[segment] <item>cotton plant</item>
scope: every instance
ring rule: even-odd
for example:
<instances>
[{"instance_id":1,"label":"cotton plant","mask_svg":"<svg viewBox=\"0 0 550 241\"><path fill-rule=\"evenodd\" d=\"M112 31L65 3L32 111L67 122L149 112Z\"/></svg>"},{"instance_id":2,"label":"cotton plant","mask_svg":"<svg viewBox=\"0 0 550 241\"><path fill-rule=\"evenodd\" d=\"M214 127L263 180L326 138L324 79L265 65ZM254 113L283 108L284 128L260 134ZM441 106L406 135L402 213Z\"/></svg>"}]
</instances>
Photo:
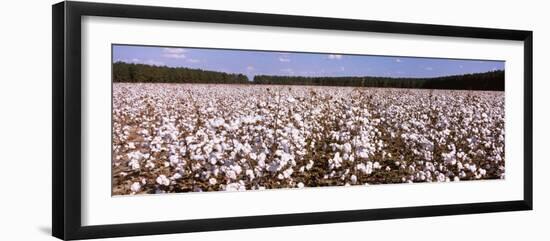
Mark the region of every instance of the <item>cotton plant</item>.
<instances>
[{"instance_id":1,"label":"cotton plant","mask_svg":"<svg viewBox=\"0 0 550 241\"><path fill-rule=\"evenodd\" d=\"M328 186L362 185L396 183L441 182L505 178L504 92L473 91L301 86L170 84L147 84L115 83L113 87L113 189L114 194L127 194L202 191L235 191Z\"/></svg>"}]
</instances>

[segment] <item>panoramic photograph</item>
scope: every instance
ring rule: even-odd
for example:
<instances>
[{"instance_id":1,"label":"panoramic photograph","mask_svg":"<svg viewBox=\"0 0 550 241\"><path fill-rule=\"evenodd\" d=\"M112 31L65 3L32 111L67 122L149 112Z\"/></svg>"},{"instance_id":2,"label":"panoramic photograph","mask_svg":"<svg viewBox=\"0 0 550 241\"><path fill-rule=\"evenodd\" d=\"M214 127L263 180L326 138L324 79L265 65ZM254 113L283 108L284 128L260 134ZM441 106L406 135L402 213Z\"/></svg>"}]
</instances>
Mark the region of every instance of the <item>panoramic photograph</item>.
<instances>
[{"instance_id":1,"label":"panoramic photograph","mask_svg":"<svg viewBox=\"0 0 550 241\"><path fill-rule=\"evenodd\" d=\"M383 56L333 53L295 52L131 45L113 44L112 49L112 195L122 195L255 190L416 183L441 183L505 179L505 62L497 60L434 58L418 56Z\"/></svg>"}]
</instances>

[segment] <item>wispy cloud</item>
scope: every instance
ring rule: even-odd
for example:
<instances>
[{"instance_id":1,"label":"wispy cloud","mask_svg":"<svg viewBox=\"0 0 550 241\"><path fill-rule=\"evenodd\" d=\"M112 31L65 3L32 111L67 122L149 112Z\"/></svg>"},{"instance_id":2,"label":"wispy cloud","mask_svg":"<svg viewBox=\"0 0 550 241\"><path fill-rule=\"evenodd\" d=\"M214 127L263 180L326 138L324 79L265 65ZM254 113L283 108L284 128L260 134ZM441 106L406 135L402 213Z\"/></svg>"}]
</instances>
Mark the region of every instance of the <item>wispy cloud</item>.
<instances>
[{"instance_id":1,"label":"wispy cloud","mask_svg":"<svg viewBox=\"0 0 550 241\"><path fill-rule=\"evenodd\" d=\"M277 59L281 62L291 62L290 58L282 56Z\"/></svg>"},{"instance_id":2,"label":"wispy cloud","mask_svg":"<svg viewBox=\"0 0 550 241\"><path fill-rule=\"evenodd\" d=\"M130 59L117 59L117 61L128 63L139 64L143 64L160 66L164 65L164 63L160 61L158 61L151 59L144 60L137 58L134 58Z\"/></svg>"},{"instance_id":3,"label":"wispy cloud","mask_svg":"<svg viewBox=\"0 0 550 241\"><path fill-rule=\"evenodd\" d=\"M250 72L255 70L256 69L252 66L250 65L246 67L246 70Z\"/></svg>"},{"instance_id":4,"label":"wispy cloud","mask_svg":"<svg viewBox=\"0 0 550 241\"><path fill-rule=\"evenodd\" d=\"M163 48L163 57L170 58L182 59L186 58L185 54L186 50L181 48Z\"/></svg>"},{"instance_id":5,"label":"wispy cloud","mask_svg":"<svg viewBox=\"0 0 550 241\"><path fill-rule=\"evenodd\" d=\"M434 70L433 67L428 66L428 67L423 68L428 71L430 71Z\"/></svg>"},{"instance_id":6,"label":"wispy cloud","mask_svg":"<svg viewBox=\"0 0 550 241\"><path fill-rule=\"evenodd\" d=\"M161 66L165 64L163 62L150 59L151 60L147 60L146 63L147 64Z\"/></svg>"},{"instance_id":7,"label":"wispy cloud","mask_svg":"<svg viewBox=\"0 0 550 241\"><path fill-rule=\"evenodd\" d=\"M339 60L343 58L343 56L341 55L334 54L330 54L329 56L328 54L328 59L335 60Z\"/></svg>"},{"instance_id":8,"label":"wispy cloud","mask_svg":"<svg viewBox=\"0 0 550 241\"><path fill-rule=\"evenodd\" d=\"M294 73L293 69L289 68L284 68L286 69L281 69L280 71L281 73L290 74L294 74Z\"/></svg>"},{"instance_id":9,"label":"wispy cloud","mask_svg":"<svg viewBox=\"0 0 550 241\"><path fill-rule=\"evenodd\" d=\"M399 58L397 58L396 57L395 62L400 63L403 61Z\"/></svg>"}]
</instances>

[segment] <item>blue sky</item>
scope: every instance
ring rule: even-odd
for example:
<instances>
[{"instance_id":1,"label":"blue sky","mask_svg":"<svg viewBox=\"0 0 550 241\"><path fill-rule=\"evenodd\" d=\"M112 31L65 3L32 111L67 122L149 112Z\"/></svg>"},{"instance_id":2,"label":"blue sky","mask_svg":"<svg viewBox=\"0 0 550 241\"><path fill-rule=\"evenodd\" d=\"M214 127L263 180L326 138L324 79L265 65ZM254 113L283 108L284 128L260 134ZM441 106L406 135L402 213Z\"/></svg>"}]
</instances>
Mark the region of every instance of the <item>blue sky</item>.
<instances>
[{"instance_id":1,"label":"blue sky","mask_svg":"<svg viewBox=\"0 0 550 241\"><path fill-rule=\"evenodd\" d=\"M281 75L304 76L377 76L400 77L432 77L470 73L484 72L504 69L504 61L480 60L467 60L432 58L381 56L356 55L318 53L302 53L244 50L208 49L200 48L177 48L119 45L113 45L113 61L118 62L138 63L176 67L200 68L206 70L221 71L231 73L242 73L252 79L254 75Z\"/></svg>"}]
</instances>

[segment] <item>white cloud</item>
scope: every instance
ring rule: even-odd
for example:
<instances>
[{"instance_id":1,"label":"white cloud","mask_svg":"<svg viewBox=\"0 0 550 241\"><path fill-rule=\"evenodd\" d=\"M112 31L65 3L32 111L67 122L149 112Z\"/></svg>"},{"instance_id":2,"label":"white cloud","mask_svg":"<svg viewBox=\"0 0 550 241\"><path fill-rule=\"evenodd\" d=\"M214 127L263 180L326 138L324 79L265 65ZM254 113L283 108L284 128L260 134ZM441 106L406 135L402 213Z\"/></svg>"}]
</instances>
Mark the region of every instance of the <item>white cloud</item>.
<instances>
[{"instance_id":1,"label":"white cloud","mask_svg":"<svg viewBox=\"0 0 550 241\"><path fill-rule=\"evenodd\" d=\"M201 61L197 59L193 59L189 58L191 59L187 59L187 62L192 63L198 63Z\"/></svg>"},{"instance_id":2,"label":"white cloud","mask_svg":"<svg viewBox=\"0 0 550 241\"><path fill-rule=\"evenodd\" d=\"M163 48L163 57L170 58L182 59L186 58L185 54L186 50L181 48Z\"/></svg>"},{"instance_id":3,"label":"white cloud","mask_svg":"<svg viewBox=\"0 0 550 241\"><path fill-rule=\"evenodd\" d=\"M396 57L395 62L400 63L403 61L399 58L397 58Z\"/></svg>"},{"instance_id":4,"label":"white cloud","mask_svg":"<svg viewBox=\"0 0 550 241\"><path fill-rule=\"evenodd\" d=\"M132 61L130 62L138 63L136 62L140 62L140 59L136 58L134 58L130 60Z\"/></svg>"},{"instance_id":5,"label":"white cloud","mask_svg":"<svg viewBox=\"0 0 550 241\"><path fill-rule=\"evenodd\" d=\"M165 64L162 62L150 59L146 61L145 60L144 64L154 65L157 66L161 66Z\"/></svg>"},{"instance_id":6,"label":"white cloud","mask_svg":"<svg viewBox=\"0 0 550 241\"><path fill-rule=\"evenodd\" d=\"M330 54L329 56L328 54L328 59L334 60L338 60L342 59L343 56L342 55Z\"/></svg>"},{"instance_id":7,"label":"white cloud","mask_svg":"<svg viewBox=\"0 0 550 241\"><path fill-rule=\"evenodd\" d=\"M291 61L290 58L286 57L279 57L279 61L282 62L290 62Z\"/></svg>"},{"instance_id":8,"label":"white cloud","mask_svg":"<svg viewBox=\"0 0 550 241\"><path fill-rule=\"evenodd\" d=\"M186 56L183 54L163 54L163 57L170 58L180 59L184 59Z\"/></svg>"},{"instance_id":9,"label":"white cloud","mask_svg":"<svg viewBox=\"0 0 550 241\"><path fill-rule=\"evenodd\" d=\"M163 48L163 52L166 53L177 54L181 54L186 52L186 50L182 48Z\"/></svg>"},{"instance_id":10,"label":"white cloud","mask_svg":"<svg viewBox=\"0 0 550 241\"><path fill-rule=\"evenodd\" d=\"M430 71L434 70L433 69L432 67L426 67L423 69Z\"/></svg>"},{"instance_id":11,"label":"white cloud","mask_svg":"<svg viewBox=\"0 0 550 241\"><path fill-rule=\"evenodd\" d=\"M246 70L249 71L254 71L255 68L252 66L250 65L246 67Z\"/></svg>"},{"instance_id":12,"label":"white cloud","mask_svg":"<svg viewBox=\"0 0 550 241\"><path fill-rule=\"evenodd\" d=\"M289 68L284 68L286 69L281 69L280 72L287 74L294 74L294 73L293 69Z\"/></svg>"},{"instance_id":13,"label":"white cloud","mask_svg":"<svg viewBox=\"0 0 550 241\"><path fill-rule=\"evenodd\" d=\"M341 66L340 68L340 72L341 70L342 72L345 71L345 67Z\"/></svg>"}]
</instances>

